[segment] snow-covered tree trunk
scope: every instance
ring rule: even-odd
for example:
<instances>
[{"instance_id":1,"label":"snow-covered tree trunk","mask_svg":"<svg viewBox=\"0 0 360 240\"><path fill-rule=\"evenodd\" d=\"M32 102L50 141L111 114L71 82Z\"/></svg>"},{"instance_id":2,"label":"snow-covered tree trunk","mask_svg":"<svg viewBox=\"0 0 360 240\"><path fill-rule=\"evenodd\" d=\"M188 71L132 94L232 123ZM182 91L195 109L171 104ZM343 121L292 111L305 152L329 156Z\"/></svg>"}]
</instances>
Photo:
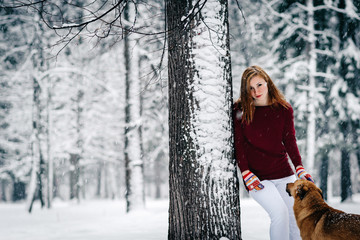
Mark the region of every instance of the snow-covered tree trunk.
<instances>
[{"instance_id":1,"label":"snow-covered tree trunk","mask_svg":"<svg viewBox=\"0 0 360 240\"><path fill-rule=\"evenodd\" d=\"M70 187L70 199L77 199L78 202L79 200L79 196L80 190L79 186L80 174L80 167L79 163L80 159L80 155L76 153L72 153L71 152L69 161L70 163Z\"/></svg>"},{"instance_id":2,"label":"snow-covered tree trunk","mask_svg":"<svg viewBox=\"0 0 360 240\"><path fill-rule=\"evenodd\" d=\"M351 201L352 197L352 191L351 174L350 159L349 150L344 147L341 150L341 201L343 202L349 200Z\"/></svg>"},{"instance_id":3,"label":"snow-covered tree trunk","mask_svg":"<svg viewBox=\"0 0 360 240\"><path fill-rule=\"evenodd\" d=\"M103 164L104 165L102 162L99 162L98 164L96 176L97 181L96 192L95 196L99 198L101 198L101 191L102 175Z\"/></svg>"},{"instance_id":4,"label":"snow-covered tree trunk","mask_svg":"<svg viewBox=\"0 0 360 240\"><path fill-rule=\"evenodd\" d=\"M155 180L155 197L156 199L160 199L161 197L161 183L162 185L161 177L161 173L162 169L161 165L161 161L164 157L164 156L163 152L160 152L156 157L154 160L154 166L153 168Z\"/></svg>"},{"instance_id":5,"label":"snow-covered tree trunk","mask_svg":"<svg viewBox=\"0 0 360 240\"><path fill-rule=\"evenodd\" d=\"M317 64L316 43L315 30L314 15L314 11L313 0L307 0L308 28L308 44L309 58L308 69L309 73L308 94L308 116L307 137L307 141L306 168L313 170L314 166L314 162L316 151L315 146L316 146L315 142L316 138L316 129L315 96L316 87L315 80L316 70Z\"/></svg>"},{"instance_id":6,"label":"snow-covered tree trunk","mask_svg":"<svg viewBox=\"0 0 360 240\"><path fill-rule=\"evenodd\" d=\"M44 43L45 31L41 22L40 21L40 13L35 15L33 19L35 23L33 28L35 28L33 41L31 45L33 52L31 56L32 68L32 73L30 74L33 84L33 98L32 121L32 134L31 138L32 154L32 162L33 160L31 177L28 195L28 211L31 212L34 201L38 197L41 203L41 207L45 206L48 199L47 196L48 179L47 174L47 153L47 139L46 132L49 126L45 116L45 112L47 97L44 97L47 89L44 86L44 80L40 75L48 69L48 65L44 50Z\"/></svg>"},{"instance_id":7,"label":"snow-covered tree trunk","mask_svg":"<svg viewBox=\"0 0 360 240\"><path fill-rule=\"evenodd\" d=\"M360 169L360 148L359 146L356 150L356 154L358 166L359 171Z\"/></svg>"},{"instance_id":8,"label":"snow-covered tree trunk","mask_svg":"<svg viewBox=\"0 0 360 240\"><path fill-rule=\"evenodd\" d=\"M34 202L37 196L41 203L41 207L45 207L46 195L46 180L47 178L46 173L46 169L44 157L44 153L43 140L44 129L42 115L43 110L42 104L40 98L41 92L41 88L37 79L34 76L33 81L33 124L32 149L32 162L33 160L32 168L31 181L29 190L28 195L28 210L30 213Z\"/></svg>"},{"instance_id":9,"label":"snow-covered tree trunk","mask_svg":"<svg viewBox=\"0 0 360 240\"><path fill-rule=\"evenodd\" d=\"M327 200L328 198L328 183L329 165L329 159L327 151L324 151L323 149L321 156L321 164L319 176L320 178L320 187L322 191L324 199Z\"/></svg>"},{"instance_id":10,"label":"snow-covered tree trunk","mask_svg":"<svg viewBox=\"0 0 360 240\"><path fill-rule=\"evenodd\" d=\"M140 94L139 63L139 47L137 41L134 37L135 36L127 31L126 30L124 38L124 46L125 44L124 55L126 68L125 117L125 157L126 179L126 192L127 212L144 207L144 186L143 163L141 152L141 144L139 127L141 123L140 108ZM131 3L127 3L124 13L125 20L129 23L134 23L134 25L136 20L135 15L135 6ZM128 23L128 28L132 27Z\"/></svg>"},{"instance_id":11,"label":"snow-covered tree trunk","mask_svg":"<svg viewBox=\"0 0 360 240\"><path fill-rule=\"evenodd\" d=\"M54 164L52 156L51 158L51 154L50 129L51 127L50 122L51 124L50 113L51 93L50 78L47 78L47 90L46 111L46 120L47 124L46 133L46 142L47 146L46 153L48 161L48 165L47 169L48 169L47 175L48 173L47 180L48 184L47 185L47 208L51 208L52 201L53 197L54 177Z\"/></svg>"},{"instance_id":12,"label":"snow-covered tree trunk","mask_svg":"<svg viewBox=\"0 0 360 240\"><path fill-rule=\"evenodd\" d=\"M349 105L348 107L345 99L345 104L343 105L343 109L345 117L339 121L339 128L343 138L342 144L340 144L341 156L341 194L341 201L351 200L352 196L351 169L350 165L351 143L351 137L352 132L351 125L351 119L349 115ZM338 17L339 25L339 30L338 34L340 40L339 43L339 48L340 52L344 50L344 46L347 40L348 29L348 25L346 17L343 13L337 13ZM339 74L340 78L344 80L344 84L346 84L347 72L346 60L347 60L345 56L341 56L339 60ZM339 9L346 9L346 0L340 0L338 4ZM346 98L346 96L342 97Z\"/></svg>"},{"instance_id":13,"label":"snow-covered tree trunk","mask_svg":"<svg viewBox=\"0 0 360 240\"><path fill-rule=\"evenodd\" d=\"M85 94L83 90L78 90L75 99L72 99L74 107L73 111L75 112L76 118L75 124L76 136L76 145L70 153L70 199L76 198L80 202L80 185L81 187L80 178L80 173L81 175L80 166L80 162L83 156L83 142L84 142L82 133L84 126L83 122L84 114L84 94Z\"/></svg>"},{"instance_id":14,"label":"snow-covered tree trunk","mask_svg":"<svg viewBox=\"0 0 360 240\"><path fill-rule=\"evenodd\" d=\"M116 177L116 173L115 169L116 165L113 163L108 163L108 180L109 192L109 196L111 199L115 199L117 195L117 190Z\"/></svg>"},{"instance_id":15,"label":"snow-covered tree trunk","mask_svg":"<svg viewBox=\"0 0 360 240\"><path fill-rule=\"evenodd\" d=\"M183 1L173 0L167 2L167 16L169 35L168 41L169 101L170 161L169 165L170 177L170 202L168 239L218 239L225 237L232 239L241 239L239 195L238 181L233 153L233 133L231 116L232 96L232 88L228 23L228 16L227 1Z\"/></svg>"}]
</instances>

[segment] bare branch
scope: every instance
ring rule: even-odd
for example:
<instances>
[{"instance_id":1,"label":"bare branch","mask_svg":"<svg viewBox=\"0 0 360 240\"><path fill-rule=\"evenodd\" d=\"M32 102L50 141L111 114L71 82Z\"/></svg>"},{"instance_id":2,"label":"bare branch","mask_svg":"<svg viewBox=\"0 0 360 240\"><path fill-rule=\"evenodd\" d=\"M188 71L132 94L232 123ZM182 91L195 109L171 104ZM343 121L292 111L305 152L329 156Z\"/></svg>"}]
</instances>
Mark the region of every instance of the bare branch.
<instances>
[{"instance_id":1,"label":"bare branch","mask_svg":"<svg viewBox=\"0 0 360 240\"><path fill-rule=\"evenodd\" d=\"M244 20L244 24L246 25L247 23L243 12L242 9L238 0L235 0L236 4L237 4L238 8L239 9Z\"/></svg>"},{"instance_id":2,"label":"bare branch","mask_svg":"<svg viewBox=\"0 0 360 240\"><path fill-rule=\"evenodd\" d=\"M360 20L360 17L358 13L352 11L353 14L349 14L352 12L350 12L346 9L342 9L335 7L331 5L319 5L321 6L316 6L314 7L314 11L322 10L326 10L330 9L339 13L341 13L349 17L349 18L353 18L357 20Z\"/></svg>"},{"instance_id":3,"label":"bare branch","mask_svg":"<svg viewBox=\"0 0 360 240\"><path fill-rule=\"evenodd\" d=\"M120 0L112 7L110 9L99 16L96 17L92 19L79 24L68 24L61 26L51 26L46 22L45 22L48 27L55 30L59 29L74 28L82 27L87 25L91 23L101 19L109 13L118 7L124 0ZM46 20L42 17L42 18L44 21Z\"/></svg>"},{"instance_id":4,"label":"bare branch","mask_svg":"<svg viewBox=\"0 0 360 240\"><path fill-rule=\"evenodd\" d=\"M9 5L7 6L2 4L1 3L0 8L16 8L31 7L33 6L47 1L48 0L40 0L40 1L25 3L24 3L20 1L16 1L20 3L20 5Z\"/></svg>"}]
</instances>

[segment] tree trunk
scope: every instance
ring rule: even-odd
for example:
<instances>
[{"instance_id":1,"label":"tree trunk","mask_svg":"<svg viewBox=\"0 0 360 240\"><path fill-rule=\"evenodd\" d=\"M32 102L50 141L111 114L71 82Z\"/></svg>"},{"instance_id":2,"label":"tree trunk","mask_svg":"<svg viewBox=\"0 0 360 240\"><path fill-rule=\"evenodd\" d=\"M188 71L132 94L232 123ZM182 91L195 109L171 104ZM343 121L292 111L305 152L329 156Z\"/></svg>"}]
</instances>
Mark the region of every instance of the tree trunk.
<instances>
[{"instance_id":1,"label":"tree trunk","mask_svg":"<svg viewBox=\"0 0 360 240\"><path fill-rule=\"evenodd\" d=\"M344 98L345 104L343 105L345 114L345 118L340 121L339 126L340 131L343 137L343 142L341 148L341 201L343 202L351 198L352 195L351 184L350 155L350 149L351 143L350 139L351 129L350 118L347 113L348 113L347 104L344 96L340 96ZM347 25L346 16L341 13L337 13L339 22L339 51L344 51L344 45L347 40ZM339 74L342 79L346 82L347 69L346 64L346 60L344 56L341 56L339 70ZM346 5L345 0L340 0L337 6L341 9L345 9Z\"/></svg>"},{"instance_id":2,"label":"tree trunk","mask_svg":"<svg viewBox=\"0 0 360 240\"><path fill-rule=\"evenodd\" d=\"M46 113L46 117L47 127L45 131L46 137L46 141L47 145L46 149L46 153L48 161L47 167L48 171L47 182L47 208L51 208L54 190L54 165L53 160L51 156L51 152L50 150L51 146L50 137L50 121L51 123L50 117L50 113L51 93L50 78L47 78L47 92Z\"/></svg>"},{"instance_id":3,"label":"tree trunk","mask_svg":"<svg viewBox=\"0 0 360 240\"><path fill-rule=\"evenodd\" d=\"M155 186L155 197L156 199L160 199L161 197L161 187L162 183L161 172L163 168L161 167L161 163L164 157L164 156L163 152L160 152L156 157L154 161L154 168L153 168L155 179L154 178Z\"/></svg>"},{"instance_id":4,"label":"tree trunk","mask_svg":"<svg viewBox=\"0 0 360 240\"><path fill-rule=\"evenodd\" d=\"M6 180L0 179L0 202L6 202L6 194L5 190L6 186Z\"/></svg>"},{"instance_id":5,"label":"tree trunk","mask_svg":"<svg viewBox=\"0 0 360 240\"><path fill-rule=\"evenodd\" d=\"M357 160L358 164L358 168L360 171L360 148L357 148L356 151Z\"/></svg>"},{"instance_id":6,"label":"tree trunk","mask_svg":"<svg viewBox=\"0 0 360 240\"><path fill-rule=\"evenodd\" d=\"M127 31L125 31L124 40L124 52L126 73L125 112L125 150L124 148L125 156L126 194L127 212L136 209L144 207L144 187L143 160L141 154L141 144L139 127L141 123L140 114L140 89L139 68L138 70L139 62L138 43L133 34L131 34ZM135 7L132 3L128 2L125 8L124 15L125 20L129 23L135 23ZM132 26L128 25L129 29Z\"/></svg>"},{"instance_id":7,"label":"tree trunk","mask_svg":"<svg viewBox=\"0 0 360 240\"><path fill-rule=\"evenodd\" d=\"M192 1L167 0L167 18L169 34L168 40L169 98L169 130L170 134L169 185L170 189L169 224L168 239L218 239L225 237L232 239L241 239L240 214L238 181L233 151L233 132L231 116L232 96L232 86L229 42L227 1L198 1L194 6Z\"/></svg>"},{"instance_id":8,"label":"tree trunk","mask_svg":"<svg viewBox=\"0 0 360 240\"><path fill-rule=\"evenodd\" d=\"M101 198L101 191L102 177L102 173L103 165L105 165L101 162L98 163L97 174L97 181L96 196L99 198Z\"/></svg>"},{"instance_id":9,"label":"tree trunk","mask_svg":"<svg viewBox=\"0 0 360 240\"><path fill-rule=\"evenodd\" d=\"M32 148L32 160L33 162L32 167L32 171L29 190L28 201L28 210L30 213L34 202L37 196L41 203L41 207L44 207L46 198L45 196L46 182L47 177L45 173L46 169L43 152L43 145L42 143L43 139L42 135L43 135L44 126L42 126L42 107L40 99L41 89L38 80L35 78L33 78L33 108L34 106L33 115L33 133L31 142ZM42 55L38 57L42 60Z\"/></svg>"},{"instance_id":10,"label":"tree trunk","mask_svg":"<svg viewBox=\"0 0 360 240\"><path fill-rule=\"evenodd\" d=\"M22 200L25 198L26 192L26 184L18 179L16 177L13 172L9 172L11 171L7 172L10 177L12 181L13 187L12 201L14 202L17 201Z\"/></svg>"},{"instance_id":11,"label":"tree trunk","mask_svg":"<svg viewBox=\"0 0 360 240\"><path fill-rule=\"evenodd\" d=\"M79 154L70 154L70 199L74 199L75 197L79 202L79 195L80 185L79 187L80 171L79 161L80 159Z\"/></svg>"},{"instance_id":12,"label":"tree trunk","mask_svg":"<svg viewBox=\"0 0 360 240\"><path fill-rule=\"evenodd\" d=\"M351 182L351 177L350 156L350 150L348 145L349 145L348 141L349 141L348 137L349 137L349 124L350 123L342 121L339 127L344 139L341 148L341 202L343 202L347 200L351 200L352 195Z\"/></svg>"},{"instance_id":13,"label":"tree trunk","mask_svg":"<svg viewBox=\"0 0 360 240\"><path fill-rule=\"evenodd\" d=\"M143 118L142 120L143 106L143 94L141 94L141 90L143 89L143 85L141 80L140 79L140 69L142 69L141 62L141 58L142 57L138 56L138 62L133 64L138 64L137 72L138 76L137 77L138 90L138 95L134 97L138 97L137 101L139 101L139 115L138 133L140 149L140 157L142 160L141 168L142 172L142 179L143 177L141 189L142 187L142 200L145 205L145 167L144 169L145 163L144 151L143 138L143 131L142 124Z\"/></svg>"},{"instance_id":14,"label":"tree trunk","mask_svg":"<svg viewBox=\"0 0 360 240\"><path fill-rule=\"evenodd\" d=\"M48 181L46 159L47 155L45 154L47 150L46 139L46 129L50 126L45 126L46 121L44 118L45 103L41 101L44 88L41 88L42 79L38 77L48 68L46 64L43 48L44 45L42 41L44 37L44 30L42 25L40 22L40 14L36 14L34 17L34 21L38 23L36 27L34 42L32 44L32 48L37 52L32 56L33 68L33 103L32 118L33 132L31 137L32 157L33 164L32 165L32 170L28 198L28 210L30 213L34 202L37 196L41 203L41 207L44 207L47 200L47 187ZM38 12L41 13L42 9Z\"/></svg>"},{"instance_id":15,"label":"tree trunk","mask_svg":"<svg viewBox=\"0 0 360 240\"><path fill-rule=\"evenodd\" d=\"M324 199L327 200L328 192L328 176L329 162L328 155L326 149L323 149L321 160L320 177L320 188L322 191Z\"/></svg>"},{"instance_id":16,"label":"tree trunk","mask_svg":"<svg viewBox=\"0 0 360 240\"><path fill-rule=\"evenodd\" d=\"M316 43L315 29L313 4L313 0L307 0L308 26L309 31L308 36L308 41L309 60L308 69L309 73L308 94L308 114L309 114L308 118L307 135L307 157L306 155L307 160L306 167L311 170L314 168L314 164L316 151L315 146L316 146L315 142L316 138L316 130L315 95L316 90L315 77L317 69L316 70L317 64Z\"/></svg>"},{"instance_id":17,"label":"tree trunk","mask_svg":"<svg viewBox=\"0 0 360 240\"><path fill-rule=\"evenodd\" d=\"M350 161L350 157L348 149L344 148L342 149L341 150L341 202L343 202L347 200L351 200L352 195L351 182L351 178Z\"/></svg>"},{"instance_id":18,"label":"tree trunk","mask_svg":"<svg viewBox=\"0 0 360 240\"><path fill-rule=\"evenodd\" d=\"M80 161L82 157L83 149L83 141L84 143L82 132L84 127L83 122L84 98L84 94L85 94L83 90L78 90L75 100L74 104L76 108L75 107L76 121L76 137L77 137L75 149L73 153L70 153L70 199L76 198L79 203L80 199L80 185L81 187L80 178L80 173L81 175L80 166Z\"/></svg>"}]
</instances>

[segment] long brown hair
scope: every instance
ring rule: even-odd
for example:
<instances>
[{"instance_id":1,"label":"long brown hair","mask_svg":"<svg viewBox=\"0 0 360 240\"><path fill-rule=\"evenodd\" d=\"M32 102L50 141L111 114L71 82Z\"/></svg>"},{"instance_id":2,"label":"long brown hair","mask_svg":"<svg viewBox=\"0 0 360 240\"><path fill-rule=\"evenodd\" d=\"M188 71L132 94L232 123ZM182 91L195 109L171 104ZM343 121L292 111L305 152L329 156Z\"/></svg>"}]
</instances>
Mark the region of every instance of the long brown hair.
<instances>
[{"instance_id":1,"label":"long brown hair","mask_svg":"<svg viewBox=\"0 0 360 240\"><path fill-rule=\"evenodd\" d=\"M255 110L254 100L251 95L250 85L250 81L253 77L258 76L262 77L266 81L268 89L269 105L276 107L280 105L288 109L289 105L285 99L284 95L281 92L274 84L272 80L266 72L260 67L255 65L247 68L243 73L241 81L240 96L236 103L243 112L242 117L242 123L246 122L248 125L252 122Z\"/></svg>"}]
</instances>

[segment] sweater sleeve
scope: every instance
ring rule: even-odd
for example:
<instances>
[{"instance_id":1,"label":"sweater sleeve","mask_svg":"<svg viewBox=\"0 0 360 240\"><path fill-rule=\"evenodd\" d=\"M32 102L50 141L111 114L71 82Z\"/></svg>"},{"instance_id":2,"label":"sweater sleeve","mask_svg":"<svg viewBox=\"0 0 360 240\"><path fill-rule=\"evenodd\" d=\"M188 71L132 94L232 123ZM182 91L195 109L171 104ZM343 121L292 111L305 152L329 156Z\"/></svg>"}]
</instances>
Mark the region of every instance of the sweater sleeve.
<instances>
[{"instance_id":1,"label":"sweater sleeve","mask_svg":"<svg viewBox=\"0 0 360 240\"><path fill-rule=\"evenodd\" d=\"M301 158L296 141L294 122L294 117L292 108L289 104L289 108L285 110L285 122L283 136L283 143L288 154L291 160L295 167L299 166L297 165L302 165L302 161Z\"/></svg>"},{"instance_id":2,"label":"sweater sleeve","mask_svg":"<svg viewBox=\"0 0 360 240\"><path fill-rule=\"evenodd\" d=\"M248 162L246 158L244 149L246 143L244 138L243 129L241 123L241 114L240 110L236 110L233 112L234 132L234 137L235 157L238 165L241 171L242 172L246 170L249 170L248 163Z\"/></svg>"}]
</instances>

